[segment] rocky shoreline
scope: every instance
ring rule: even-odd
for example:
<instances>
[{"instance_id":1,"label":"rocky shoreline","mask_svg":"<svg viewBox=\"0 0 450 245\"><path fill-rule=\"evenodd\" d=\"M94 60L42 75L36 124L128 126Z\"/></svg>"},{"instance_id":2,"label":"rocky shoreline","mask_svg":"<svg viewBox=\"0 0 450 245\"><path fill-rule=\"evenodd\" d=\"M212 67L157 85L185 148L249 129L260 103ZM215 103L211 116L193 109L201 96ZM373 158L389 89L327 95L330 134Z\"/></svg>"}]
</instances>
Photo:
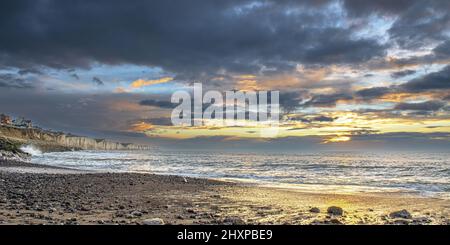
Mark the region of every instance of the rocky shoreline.
<instances>
[{"instance_id":1,"label":"rocky shoreline","mask_svg":"<svg viewBox=\"0 0 450 245\"><path fill-rule=\"evenodd\" d=\"M64 169L26 163L8 161L0 163L0 224L45 224L49 225L104 224L112 225L119 224L129 225L184 224L290 224L294 225L305 224L329 224L333 225L344 224L450 224L450 204L448 200L393 194L345 195L318 193L305 193L292 190L264 187L204 179L132 173L97 173Z\"/></svg>"},{"instance_id":2,"label":"rocky shoreline","mask_svg":"<svg viewBox=\"0 0 450 245\"><path fill-rule=\"evenodd\" d=\"M9 141L8 140L0 139L0 161L15 161L26 162L30 160L32 156L24 152L20 149L20 144Z\"/></svg>"}]
</instances>

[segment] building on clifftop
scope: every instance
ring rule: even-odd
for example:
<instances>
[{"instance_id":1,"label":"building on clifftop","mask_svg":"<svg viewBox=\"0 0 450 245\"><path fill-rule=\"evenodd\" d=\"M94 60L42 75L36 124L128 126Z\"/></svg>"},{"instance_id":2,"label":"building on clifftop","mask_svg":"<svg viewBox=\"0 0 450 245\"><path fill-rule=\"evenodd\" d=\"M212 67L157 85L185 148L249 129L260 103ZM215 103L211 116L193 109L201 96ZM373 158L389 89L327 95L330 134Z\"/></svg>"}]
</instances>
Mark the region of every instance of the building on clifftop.
<instances>
[{"instance_id":1,"label":"building on clifftop","mask_svg":"<svg viewBox=\"0 0 450 245\"><path fill-rule=\"evenodd\" d=\"M1 114L0 117L0 123L3 125L10 125L12 124L12 120L10 116L3 114Z\"/></svg>"},{"instance_id":2,"label":"building on clifftop","mask_svg":"<svg viewBox=\"0 0 450 245\"><path fill-rule=\"evenodd\" d=\"M30 120L28 120L22 117L21 117L14 119L13 124L14 126L24 128L32 128L32 121Z\"/></svg>"}]
</instances>

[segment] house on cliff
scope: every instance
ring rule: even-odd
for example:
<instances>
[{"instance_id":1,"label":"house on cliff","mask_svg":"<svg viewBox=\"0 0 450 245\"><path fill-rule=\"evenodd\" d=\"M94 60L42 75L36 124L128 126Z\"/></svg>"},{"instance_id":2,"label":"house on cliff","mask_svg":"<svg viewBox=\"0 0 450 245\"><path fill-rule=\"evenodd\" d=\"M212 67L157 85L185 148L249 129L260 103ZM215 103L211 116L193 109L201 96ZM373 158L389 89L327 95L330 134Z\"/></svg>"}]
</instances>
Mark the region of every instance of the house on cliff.
<instances>
[{"instance_id":1,"label":"house on cliff","mask_svg":"<svg viewBox=\"0 0 450 245\"><path fill-rule=\"evenodd\" d=\"M22 117L20 117L13 120L13 125L17 127L24 128L30 128L34 127L32 125L32 121L24 118Z\"/></svg>"},{"instance_id":2,"label":"house on cliff","mask_svg":"<svg viewBox=\"0 0 450 245\"><path fill-rule=\"evenodd\" d=\"M12 118L10 116L3 114L1 114L0 117L0 124L3 125L11 125L12 123Z\"/></svg>"},{"instance_id":3,"label":"house on cliff","mask_svg":"<svg viewBox=\"0 0 450 245\"><path fill-rule=\"evenodd\" d=\"M22 128L33 128L32 121L24 118L25 117L21 117L13 119L11 116L5 114L1 114L0 117L0 124L4 126L12 126Z\"/></svg>"}]
</instances>

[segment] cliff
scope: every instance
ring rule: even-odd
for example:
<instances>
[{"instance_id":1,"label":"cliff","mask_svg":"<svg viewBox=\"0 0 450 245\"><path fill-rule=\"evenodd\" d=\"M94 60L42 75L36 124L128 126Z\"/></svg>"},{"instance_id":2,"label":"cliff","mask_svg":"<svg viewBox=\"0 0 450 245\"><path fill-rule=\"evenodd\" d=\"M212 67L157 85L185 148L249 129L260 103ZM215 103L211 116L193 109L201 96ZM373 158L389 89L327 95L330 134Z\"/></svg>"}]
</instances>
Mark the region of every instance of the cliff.
<instances>
[{"instance_id":1,"label":"cliff","mask_svg":"<svg viewBox=\"0 0 450 245\"><path fill-rule=\"evenodd\" d=\"M37 147L42 151L54 151L77 150L145 150L150 148L150 146L115 142L102 139L96 139L57 132L50 131L36 128L21 128L10 126L0 126L0 139L1 139L20 144L32 144Z\"/></svg>"}]
</instances>

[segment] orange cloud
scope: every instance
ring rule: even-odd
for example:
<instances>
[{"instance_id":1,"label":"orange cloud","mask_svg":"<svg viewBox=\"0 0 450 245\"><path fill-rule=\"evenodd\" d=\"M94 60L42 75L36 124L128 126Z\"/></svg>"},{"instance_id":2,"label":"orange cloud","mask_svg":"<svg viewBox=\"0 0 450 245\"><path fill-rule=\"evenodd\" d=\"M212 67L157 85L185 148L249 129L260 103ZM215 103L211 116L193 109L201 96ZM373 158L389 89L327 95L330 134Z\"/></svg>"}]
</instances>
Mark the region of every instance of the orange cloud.
<instances>
[{"instance_id":1,"label":"orange cloud","mask_svg":"<svg viewBox=\"0 0 450 245\"><path fill-rule=\"evenodd\" d=\"M144 122L138 122L140 123L133 124L131 128L131 131L138 132L145 132L154 128L155 127L151 124Z\"/></svg>"},{"instance_id":2,"label":"orange cloud","mask_svg":"<svg viewBox=\"0 0 450 245\"><path fill-rule=\"evenodd\" d=\"M125 88L121 87L117 87L114 92L117 93L124 93L128 92Z\"/></svg>"},{"instance_id":3,"label":"orange cloud","mask_svg":"<svg viewBox=\"0 0 450 245\"><path fill-rule=\"evenodd\" d=\"M241 76L236 76L235 79L237 80L237 84L236 84L238 89L244 91L257 90L259 89L258 86L255 75L239 75Z\"/></svg>"},{"instance_id":4,"label":"orange cloud","mask_svg":"<svg viewBox=\"0 0 450 245\"><path fill-rule=\"evenodd\" d=\"M324 141L323 143L328 144L326 143L331 143L346 142L351 140L351 138L347 136L335 136L330 138L329 138Z\"/></svg>"},{"instance_id":5,"label":"orange cloud","mask_svg":"<svg viewBox=\"0 0 450 245\"><path fill-rule=\"evenodd\" d=\"M164 77L162 78L153 80L149 80L139 79L132 82L130 86L135 89L140 88L146 86L147 86L164 83L174 80L173 79L172 77Z\"/></svg>"}]
</instances>

